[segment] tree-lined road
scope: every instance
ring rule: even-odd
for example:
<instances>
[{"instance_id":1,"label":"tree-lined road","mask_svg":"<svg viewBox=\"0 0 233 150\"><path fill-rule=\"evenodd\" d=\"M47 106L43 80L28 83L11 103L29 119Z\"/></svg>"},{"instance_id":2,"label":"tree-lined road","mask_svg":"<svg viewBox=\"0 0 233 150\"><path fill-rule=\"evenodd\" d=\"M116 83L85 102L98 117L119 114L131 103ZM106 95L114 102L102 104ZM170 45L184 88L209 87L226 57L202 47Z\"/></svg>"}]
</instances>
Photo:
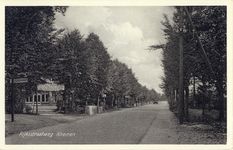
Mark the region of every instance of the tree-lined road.
<instances>
[{"instance_id":1,"label":"tree-lined road","mask_svg":"<svg viewBox=\"0 0 233 150\"><path fill-rule=\"evenodd\" d=\"M43 128L26 132L22 132L19 134L6 138L6 144L129 144L150 143L153 141L164 142L163 135L160 134L152 139L150 138L151 134L155 135L156 134L154 129L158 128L159 129L164 126L169 128L169 124L160 124L166 122L160 121L165 118L160 117L163 113L169 112L167 102L161 102L158 104L151 104L134 108L124 109L120 111L115 111L113 112L94 115L78 121L67 124L61 124L53 126ZM155 127L156 123L159 127ZM154 133L149 133L153 130ZM158 116L160 120L158 120L157 119ZM41 136L38 135L41 134Z\"/></svg>"}]
</instances>

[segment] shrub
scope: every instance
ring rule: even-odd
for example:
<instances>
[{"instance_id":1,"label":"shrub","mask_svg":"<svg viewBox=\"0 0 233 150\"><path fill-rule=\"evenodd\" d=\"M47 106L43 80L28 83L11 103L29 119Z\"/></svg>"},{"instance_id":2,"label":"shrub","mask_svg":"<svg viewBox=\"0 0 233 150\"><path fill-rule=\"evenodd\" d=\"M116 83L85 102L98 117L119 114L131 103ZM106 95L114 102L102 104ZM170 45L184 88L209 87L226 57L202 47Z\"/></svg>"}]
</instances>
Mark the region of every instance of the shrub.
<instances>
[{"instance_id":1,"label":"shrub","mask_svg":"<svg viewBox=\"0 0 233 150\"><path fill-rule=\"evenodd\" d=\"M110 109L110 107L111 106L107 105L105 107L106 110Z\"/></svg>"},{"instance_id":2,"label":"shrub","mask_svg":"<svg viewBox=\"0 0 233 150\"><path fill-rule=\"evenodd\" d=\"M32 108L30 106L26 105L25 110L26 108L26 113L31 113Z\"/></svg>"}]
</instances>

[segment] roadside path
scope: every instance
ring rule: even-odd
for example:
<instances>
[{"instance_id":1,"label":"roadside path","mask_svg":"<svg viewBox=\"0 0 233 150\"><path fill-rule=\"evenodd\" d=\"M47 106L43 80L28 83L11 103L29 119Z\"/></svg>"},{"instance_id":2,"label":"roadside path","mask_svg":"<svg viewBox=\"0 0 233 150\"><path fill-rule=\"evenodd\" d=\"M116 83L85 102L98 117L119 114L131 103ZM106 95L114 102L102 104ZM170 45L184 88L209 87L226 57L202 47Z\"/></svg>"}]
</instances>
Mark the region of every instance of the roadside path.
<instances>
[{"instance_id":1,"label":"roadside path","mask_svg":"<svg viewBox=\"0 0 233 150\"><path fill-rule=\"evenodd\" d=\"M142 139L140 142L140 144L177 144L180 142L178 142L179 140L177 134L177 128L179 124L178 120L171 111L167 110L169 109L168 106L167 102L162 102L159 104L163 106L160 107L160 110L157 115L156 118L151 125L146 134Z\"/></svg>"}]
</instances>

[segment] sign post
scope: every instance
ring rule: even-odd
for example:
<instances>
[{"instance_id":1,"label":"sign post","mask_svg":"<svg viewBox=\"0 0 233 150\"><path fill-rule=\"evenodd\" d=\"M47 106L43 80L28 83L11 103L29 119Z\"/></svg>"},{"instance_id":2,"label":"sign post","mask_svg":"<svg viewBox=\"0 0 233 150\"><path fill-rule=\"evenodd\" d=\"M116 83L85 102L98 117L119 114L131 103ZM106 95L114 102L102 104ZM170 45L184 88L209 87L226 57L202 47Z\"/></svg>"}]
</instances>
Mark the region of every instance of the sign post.
<instances>
[{"instance_id":1,"label":"sign post","mask_svg":"<svg viewBox=\"0 0 233 150\"><path fill-rule=\"evenodd\" d=\"M38 115L38 89L36 89L36 115Z\"/></svg>"},{"instance_id":2,"label":"sign post","mask_svg":"<svg viewBox=\"0 0 233 150\"><path fill-rule=\"evenodd\" d=\"M12 88L11 101L11 106L12 110L11 117L11 121L14 122L14 85L12 82Z\"/></svg>"},{"instance_id":3,"label":"sign post","mask_svg":"<svg viewBox=\"0 0 233 150\"><path fill-rule=\"evenodd\" d=\"M14 83L27 83L28 82L28 78L18 78L16 79L10 79L10 83L13 85L11 85L12 87L11 102L12 111L11 116L11 121L14 122Z\"/></svg>"},{"instance_id":4,"label":"sign post","mask_svg":"<svg viewBox=\"0 0 233 150\"><path fill-rule=\"evenodd\" d=\"M16 78L18 79L13 79L13 83L27 83L28 82L28 78Z\"/></svg>"}]
</instances>

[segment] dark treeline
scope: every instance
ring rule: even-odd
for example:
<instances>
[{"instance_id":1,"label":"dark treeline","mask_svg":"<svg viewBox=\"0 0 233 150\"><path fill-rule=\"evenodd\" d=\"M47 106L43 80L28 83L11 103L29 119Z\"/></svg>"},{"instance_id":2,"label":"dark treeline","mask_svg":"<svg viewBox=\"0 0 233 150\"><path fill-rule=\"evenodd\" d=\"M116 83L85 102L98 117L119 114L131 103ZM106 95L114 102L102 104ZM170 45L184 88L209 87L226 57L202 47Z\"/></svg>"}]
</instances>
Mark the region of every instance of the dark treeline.
<instances>
[{"instance_id":1,"label":"dark treeline","mask_svg":"<svg viewBox=\"0 0 233 150\"><path fill-rule=\"evenodd\" d=\"M54 27L54 19L55 12L65 14L67 7L5 7L5 58L6 63L5 68L5 79L6 111L11 109L10 103L11 99L11 88L10 79L24 75L28 77L29 83L18 84L14 89L16 112L20 112L21 108L25 106L22 102L22 89L24 89L27 97L36 92L36 85L44 83L45 78L60 84L65 84L65 90L61 92L63 100L58 103L58 106L63 108L66 112L73 112L78 111L77 107L88 105L97 105L101 100L105 108L114 107L122 107L131 106L135 103L142 103L150 101L158 101L159 95L154 89L150 90L140 84L132 71L127 65L116 60L112 60L106 48L95 33L90 33L85 39L78 29L69 32L62 29L59 30Z\"/></svg>"},{"instance_id":2,"label":"dark treeline","mask_svg":"<svg viewBox=\"0 0 233 150\"><path fill-rule=\"evenodd\" d=\"M203 109L203 114L205 113L205 109L212 110L219 110L219 120L223 120L225 116L222 114L226 113L226 99L224 100L222 95L226 96L226 6L190 6L181 11L180 10L181 7L174 7L175 11L173 15L173 20L171 24L166 14L164 16L165 20L161 23L164 25L164 34L167 40L166 44L151 46L152 49L158 49L162 48L163 52L163 61L162 59L165 75L163 79L163 84L160 86L163 88L164 92L169 99L170 109L178 109L181 102L179 102L179 67L180 63L179 42L180 31L182 30L183 42L183 62L184 66L183 70L184 102L184 115L187 121L188 119L188 108L194 108ZM207 64L201 48L200 44L201 43L206 53L213 71L210 70ZM185 10L189 11L193 25L193 27L188 17L188 14ZM183 14L182 24L180 27L180 18L182 12ZM195 35L196 33L201 42L199 42ZM218 83L220 88L216 87Z\"/></svg>"}]
</instances>

